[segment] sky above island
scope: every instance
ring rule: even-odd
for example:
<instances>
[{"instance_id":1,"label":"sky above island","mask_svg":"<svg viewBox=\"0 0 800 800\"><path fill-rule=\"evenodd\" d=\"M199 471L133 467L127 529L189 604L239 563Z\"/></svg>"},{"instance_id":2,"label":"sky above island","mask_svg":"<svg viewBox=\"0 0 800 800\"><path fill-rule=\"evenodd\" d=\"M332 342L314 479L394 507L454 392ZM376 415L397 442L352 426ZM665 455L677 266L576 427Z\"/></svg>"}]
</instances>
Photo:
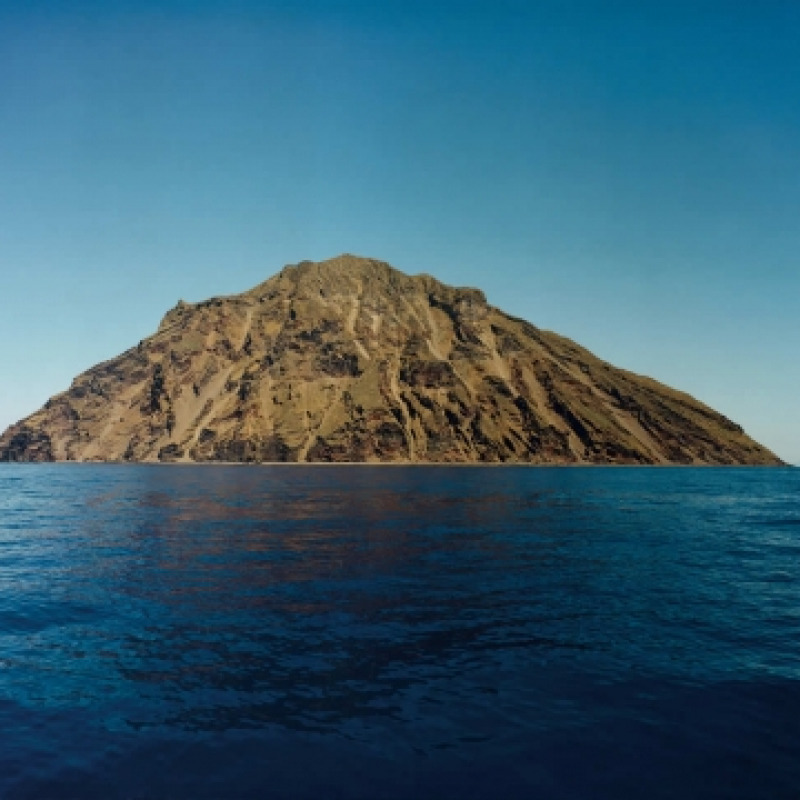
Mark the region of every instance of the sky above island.
<instances>
[{"instance_id":1,"label":"sky above island","mask_svg":"<svg viewBox=\"0 0 800 800\"><path fill-rule=\"evenodd\" d=\"M116 355L155 330L161 316L175 303L246 290L289 263L347 252L379 258L409 273L427 272L450 284L478 286L501 309L568 336L612 363L685 390L733 419L788 462L800 462L800 2L569 2L413 2L18 2L0 8L0 429L33 411L90 365Z\"/></svg>"}]
</instances>

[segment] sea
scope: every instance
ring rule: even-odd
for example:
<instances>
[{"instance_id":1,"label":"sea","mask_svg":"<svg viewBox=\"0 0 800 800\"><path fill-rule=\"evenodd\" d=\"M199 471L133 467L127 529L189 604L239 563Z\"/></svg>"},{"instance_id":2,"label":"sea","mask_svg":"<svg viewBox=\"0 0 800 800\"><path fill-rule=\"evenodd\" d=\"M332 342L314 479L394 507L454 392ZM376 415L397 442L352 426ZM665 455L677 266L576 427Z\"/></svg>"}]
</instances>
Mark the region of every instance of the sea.
<instances>
[{"instance_id":1,"label":"sea","mask_svg":"<svg viewBox=\"0 0 800 800\"><path fill-rule=\"evenodd\" d=\"M788 468L88 465L11 465L0 466L0 798L7 799L386 798L614 799L648 798L800 799L800 470Z\"/></svg>"}]
</instances>

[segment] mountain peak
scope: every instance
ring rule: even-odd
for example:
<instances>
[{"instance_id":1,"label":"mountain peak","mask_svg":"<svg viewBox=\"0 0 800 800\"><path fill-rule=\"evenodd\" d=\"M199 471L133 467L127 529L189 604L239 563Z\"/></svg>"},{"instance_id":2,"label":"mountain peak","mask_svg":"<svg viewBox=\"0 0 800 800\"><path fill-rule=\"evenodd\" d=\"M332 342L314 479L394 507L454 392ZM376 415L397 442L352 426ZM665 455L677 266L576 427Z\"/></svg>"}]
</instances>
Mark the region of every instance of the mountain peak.
<instances>
[{"instance_id":1,"label":"mountain peak","mask_svg":"<svg viewBox=\"0 0 800 800\"><path fill-rule=\"evenodd\" d=\"M287 265L278 273L252 289L245 294L257 294L264 287L292 284L305 289L323 288L331 291L336 290L343 294L361 290L367 284L379 286L388 291L402 289L410 290L414 287L433 287L441 289L446 286L428 274L409 275L381 260L349 254L342 254L333 258L318 262L306 261Z\"/></svg>"},{"instance_id":2,"label":"mountain peak","mask_svg":"<svg viewBox=\"0 0 800 800\"><path fill-rule=\"evenodd\" d=\"M124 353L79 375L68 389L0 436L0 460L358 461L580 463L781 463L773 454L748 438L739 426L690 397L653 381L610 366L573 342L512 317L489 305L480 289L451 287L426 274L408 275L379 260L344 253L326 261L293 263L247 292L188 305L181 301L165 315L156 333Z\"/></svg>"}]
</instances>

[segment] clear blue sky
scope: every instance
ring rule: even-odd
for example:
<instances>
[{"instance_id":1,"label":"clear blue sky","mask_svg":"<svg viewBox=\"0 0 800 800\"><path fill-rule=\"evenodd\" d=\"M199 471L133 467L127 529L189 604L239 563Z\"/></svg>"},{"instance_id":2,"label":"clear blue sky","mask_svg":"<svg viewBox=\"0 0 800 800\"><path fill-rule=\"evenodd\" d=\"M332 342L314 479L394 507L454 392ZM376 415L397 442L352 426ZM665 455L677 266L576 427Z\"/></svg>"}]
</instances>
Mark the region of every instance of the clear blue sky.
<instances>
[{"instance_id":1,"label":"clear blue sky","mask_svg":"<svg viewBox=\"0 0 800 800\"><path fill-rule=\"evenodd\" d=\"M800 2L568 2L392 2L330 2L40 3L9 0L0 13L0 428L33 411L80 371L129 347L152 330L174 302L245 290L288 263L349 252L381 258L410 273L428 271L448 283L482 287L494 305L579 341L604 359L687 391L734 419L786 460L800 462Z\"/></svg>"}]
</instances>

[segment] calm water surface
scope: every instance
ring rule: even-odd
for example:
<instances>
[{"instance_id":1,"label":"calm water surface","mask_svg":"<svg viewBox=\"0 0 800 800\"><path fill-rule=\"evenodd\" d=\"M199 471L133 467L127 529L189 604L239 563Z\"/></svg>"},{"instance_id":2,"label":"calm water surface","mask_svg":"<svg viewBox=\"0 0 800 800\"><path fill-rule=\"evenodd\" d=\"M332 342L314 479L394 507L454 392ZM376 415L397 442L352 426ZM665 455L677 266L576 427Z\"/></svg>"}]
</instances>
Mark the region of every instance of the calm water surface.
<instances>
[{"instance_id":1,"label":"calm water surface","mask_svg":"<svg viewBox=\"0 0 800 800\"><path fill-rule=\"evenodd\" d=\"M800 798L800 469L688 469L53 466L4 465L0 470L0 797L5 798L641 798Z\"/></svg>"}]
</instances>

